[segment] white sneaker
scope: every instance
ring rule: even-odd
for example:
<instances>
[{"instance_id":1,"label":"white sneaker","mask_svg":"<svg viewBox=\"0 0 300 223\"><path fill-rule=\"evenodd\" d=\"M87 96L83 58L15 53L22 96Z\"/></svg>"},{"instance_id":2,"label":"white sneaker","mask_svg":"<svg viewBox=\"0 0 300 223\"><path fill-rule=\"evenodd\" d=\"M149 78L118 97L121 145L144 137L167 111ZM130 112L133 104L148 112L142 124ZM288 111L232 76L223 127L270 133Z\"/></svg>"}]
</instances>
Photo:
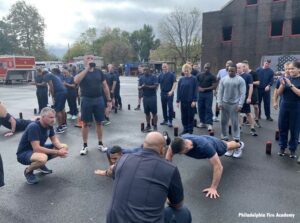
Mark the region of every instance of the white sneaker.
<instances>
[{"instance_id":1,"label":"white sneaker","mask_svg":"<svg viewBox=\"0 0 300 223\"><path fill-rule=\"evenodd\" d=\"M219 122L219 119L217 117L213 117L213 121L215 122Z\"/></svg>"},{"instance_id":2,"label":"white sneaker","mask_svg":"<svg viewBox=\"0 0 300 223\"><path fill-rule=\"evenodd\" d=\"M226 152L225 155L225 156L230 157L232 156L235 151L236 150L230 150Z\"/></svg>"},{"instance_id":3,"label":"white sneaker","mask_svg":"<svg viewBox=\"0 0 300 223\"><path fill-rule=\"evenodd\" d=\"M207 126L203 123L200 123L196 126L199 128L205 128Z\"/></svg>"},{"instance_id":4,"label":"white sneaker","mask_svg":"<svg viewBox=\"0 0 300 223\"><path fill-rule=\"evenodd\" d=\"M207 130L210 131L214 130L213 129L212 125L208 124L207 126Z\"/></svg>"},{"instance_id":5,"label":"white sneaker","mask_svg":"<svg viewBox=\"0 0 300 223\"><path fill-rule=\"evenodd\" d=\"M106 152L108 148L103 145L99 145L98 148L101 152Z\"/></svg>"},{"instance_id":6,"label":"white sneaker","mask_svg":"<svg viewBox=\"0 0 300 223\"><path fill-rule=\"evenodd\" d=\"M67 115L67 119L71 119L72 117L72 115L68 114Z\"/></svg>"},{"instance_id":7,"label":"white sneaker","mask_svg":"<svg viewBox=\"0 0 300 223\"><path fill-rule=\"evenodd\" d=\"M80 155L86 155L88 152L88 147L83 147L80 152Z\"/></svg>"},{"instance_id":8,"label":"white sneaker","mask_svg":"<svg viewBox=\"0 0 300 223\"><path fill-rule=\"evenodd\" d=\"M240 158L242 155L242 151L241 147L237 149L236 149L233 154L233 157L236 158Z\"/></svg>"},{"instance_id":9,"label":"white sneaker","mask_svg":"<svg viewBox=\"0 0 300 223\"><path fill-rule=\"evenodd\" d=\"M74 120L78 119L77 118L76 114L75 116L74 114L71 119Z\"/></svg>"}]
</instances>

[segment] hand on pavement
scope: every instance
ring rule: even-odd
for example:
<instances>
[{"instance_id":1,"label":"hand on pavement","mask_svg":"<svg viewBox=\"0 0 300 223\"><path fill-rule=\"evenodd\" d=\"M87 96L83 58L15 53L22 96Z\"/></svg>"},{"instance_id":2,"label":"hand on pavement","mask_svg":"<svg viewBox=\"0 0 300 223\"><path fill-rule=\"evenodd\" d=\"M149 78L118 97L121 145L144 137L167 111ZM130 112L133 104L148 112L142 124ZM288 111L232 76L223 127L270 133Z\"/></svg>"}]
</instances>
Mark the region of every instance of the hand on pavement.
<instances>
[{"instance_id":1,"label":"hand on pavement","mask_svg":"<svg viewBox=\"0 0 300 223\"><path fill-rule=\"evenodd\" d=\"M206 197L208 197L212 199L214 199L212 198L216 199L220 197L216 189L211 187L209 188L207 188L202 191L204 193L206 193Z\"/></svg>"}]
</instances>

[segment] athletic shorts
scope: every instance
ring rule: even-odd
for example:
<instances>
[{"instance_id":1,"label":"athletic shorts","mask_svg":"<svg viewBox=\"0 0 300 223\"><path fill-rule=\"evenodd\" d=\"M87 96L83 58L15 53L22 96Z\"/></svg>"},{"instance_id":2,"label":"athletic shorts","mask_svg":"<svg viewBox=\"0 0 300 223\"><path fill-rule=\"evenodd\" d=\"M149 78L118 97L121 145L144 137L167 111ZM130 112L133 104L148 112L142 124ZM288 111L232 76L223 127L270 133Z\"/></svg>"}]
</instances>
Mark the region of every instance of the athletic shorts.
<instances>
[{"instance_id":1,"label":"athletic shorts","mask_svg":"<svg viewBox=\"0 0 300 223\"><path fill-rule=\"evenodd\" d=\"M258 93L257 88L255 91L254 89L251 100L251 104L254 105L258 104Z\"/></svg>"},{"instance_id":2,"label":"athletic shorts","mask_svg":"<svg viewBox=\"0 0 300 223\"><path fill-rule=\"evenodd\" d=\"M67 93L65 92L57 92L59 93L55 93L54 99L55 101L54 105L54 109L56 112L60 112L64 110L65 109L65 105L67 97Z\"/></svg>"},{"instance_id":3,"label":"athletic shorts","mask_svg":"<svg viewBox=\"0 0 300 223\"><path fill-rule=\"evenodd\" d=\"M103 96L95 98L83 97L81 99L81 120L86 123L91 123L95 118L95 121L99 123L103 121L104 121L104 116L105 106Z\"/></svg>"},{"instance_id":4,"label":"athletic shorts","mask_svg":"<svg viewBox=\"0 0 300 223\"><path fill-rule=\"evenodd\" d=\"M30 120L16 119L16 132L24 131L27 127L32 121Z\"/></svg>"},{"instance_id":5,"label":"athletic shorts","mask_svg":"<svg viewBox=\"0 0 300 223\"><path fill-rule=\"evenodd\" d=\"M139 98L143 98L143 91L144 90L140 89L138 91L138 96Z\"/></svg>"},{"instance_id":6,"label":"athletic shorts","mask_svg":"<svg viewBox=\"0 0 300 223\"><path fill-rule=\"evenodd\" d=\"M227 151L227 144L223 141L219 139L217 141L216 139L214 143L218 144L217 145L217 149L216 151L218 155L219 156L223 156Z\"/></svg>"},{"instance_id":7,"label":"athletic shorts","mask_svg":"<svg viewBox=\"0 0 300 223\"><path fill-rule=\"evenodd\" d=\"M144 113L147 115L151 113L154 115L158 114L157 113L157 99L156 94L155 96L151 96L143 97L143 101Z\"/></svg>"},{"instance_id":8,"label":"athletic shorts","mask_svg":"<svg viewBox=\"0 0 300 223\"><path fill-rule=\"evenodd\" d=\"M17 158L18 162L24 165L30 165L32 163L31 159L33 152L33 150L27 150L29 151L25 151L17 155ZM54 149L54 145L52 144L45 144L43 147L50 149ZM54 156L52 155L46 154L48 157L48 161L54 158Z\"/></svg>"},{"instance_id":9,"label":"athletic shorts","mask_svg":"<svg viewBox=\"0 0 300 223\"><path fill-rule=\"evenodd\" d=\"M244 103L242 109L241 108L241 113L246 113L244 114L251 113L251 111L250 104Z\"/></svg>"}]
</instances>

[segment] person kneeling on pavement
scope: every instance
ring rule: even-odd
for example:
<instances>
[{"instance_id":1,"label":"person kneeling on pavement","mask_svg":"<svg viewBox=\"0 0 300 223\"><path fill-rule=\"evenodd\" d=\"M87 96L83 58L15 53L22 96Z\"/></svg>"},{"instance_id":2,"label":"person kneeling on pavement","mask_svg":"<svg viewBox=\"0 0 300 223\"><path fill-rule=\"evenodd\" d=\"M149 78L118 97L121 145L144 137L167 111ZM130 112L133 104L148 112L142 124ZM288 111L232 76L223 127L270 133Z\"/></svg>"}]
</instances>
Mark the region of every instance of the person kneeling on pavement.
<instances>
[{"instance_id":1,"label":"person kneeling on pavement","mask_svg":"<svg viewBox=\"0 0 300 223\"><path fill-rule=\"evenodd\" d=\"M38 183L38 180L33 172L34 170L38 170L44 174L48 174L52 173L52 170L48 169L45 164L50 160L57 157L65 158L68 153L68 146L61 143L55 134L53 126L55 122L55 111L52 109L47 107L42 109L39 120L31 123L26 129L20 141L18 148L17 154L17 158L18 162L24 165L28 165L24 171L24 175L28 184L34 184ZM51 144L45 144L49 137L51 141Z\"/></svg>"}]
</instances>

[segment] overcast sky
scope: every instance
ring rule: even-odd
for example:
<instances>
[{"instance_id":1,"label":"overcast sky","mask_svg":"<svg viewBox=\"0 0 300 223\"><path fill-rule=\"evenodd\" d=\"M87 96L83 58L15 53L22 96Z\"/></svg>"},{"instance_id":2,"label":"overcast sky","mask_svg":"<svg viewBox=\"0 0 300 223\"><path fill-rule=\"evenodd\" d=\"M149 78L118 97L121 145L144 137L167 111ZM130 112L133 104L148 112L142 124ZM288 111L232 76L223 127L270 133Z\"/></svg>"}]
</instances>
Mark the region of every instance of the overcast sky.
<instances>
[{"instance_id":1,"label":"overcast sky","mask_svg":"<svg viewBox=\"0 0 300 223\"><path fill-rule=\"evenodd\" d=\"M126 0L46 0L25 0L26 3L35 6L38 10L40 14L45 20L46 25L45 36L45 42L48 48L54 49L65 48L73 43L78 38L80 34L90 27L94 27L100 30L105 27L118 27L124 30L131 31L142 28L143 24L151 24L156 32L158 23L166 14L177 8L197 8L204 12L221 9L229 0ZM0 0L0 17L6 16L11 6L17 0Z\"/></svg>"}]
</instances>

